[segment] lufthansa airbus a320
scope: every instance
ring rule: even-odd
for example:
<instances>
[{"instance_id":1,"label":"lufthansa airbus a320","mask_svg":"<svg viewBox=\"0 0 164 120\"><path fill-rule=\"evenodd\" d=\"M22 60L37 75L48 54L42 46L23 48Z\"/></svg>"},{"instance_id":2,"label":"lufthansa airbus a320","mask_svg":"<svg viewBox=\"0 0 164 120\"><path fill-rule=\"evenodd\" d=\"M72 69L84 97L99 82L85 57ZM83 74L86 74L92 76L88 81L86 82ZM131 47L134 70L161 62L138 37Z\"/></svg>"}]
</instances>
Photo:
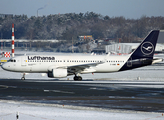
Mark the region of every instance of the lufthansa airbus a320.
<instances>
[{"instance_id":1,"label":"lufthansa airbus a320","mask_svg":"<svg viewBox=\"0 0 164 120\"><path fill-rule=\"evenodd\" d=\"M21 56L13 57L1 66L5 70L15 72L20 72L24 73L21 79L25 80L25 73L47 73L48 77L53 78L59 78L66 77L70 75L75 75L74 78L75 81L81 81L82 79L83 78L79 75L81 74L90 73L104 73L117 72L127 70L129 70L153 64L159 62L160 62L164 59L158 58L154 58L154 52L158 38L159 34L164 31L162 30L152 30L147 36L141 43L137 48L137 49L130 54L126 56L112 56L108 55L100 56L99 55L95 56L59 56L47 55L49 56L43 55L37 55Z\"/></svg>"}]
</instances>

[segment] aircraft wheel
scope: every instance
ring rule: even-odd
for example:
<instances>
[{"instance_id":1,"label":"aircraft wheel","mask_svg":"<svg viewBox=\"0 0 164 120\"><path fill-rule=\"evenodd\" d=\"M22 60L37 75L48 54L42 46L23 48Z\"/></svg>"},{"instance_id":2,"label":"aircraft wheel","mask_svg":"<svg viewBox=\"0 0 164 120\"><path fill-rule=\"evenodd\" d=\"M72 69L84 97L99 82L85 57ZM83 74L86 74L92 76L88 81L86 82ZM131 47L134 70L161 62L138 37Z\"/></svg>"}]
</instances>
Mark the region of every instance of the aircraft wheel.
<instances>
[{"instance_id":1,"label":"aircraft wheel","mask_svg":"<svg viewBox=\"0 0 164 120\"><path fill-rule=\"evenodd\" d=\"M76 75L74 78L74 81L77 81L78 79L78 77Z\"/></svg>"},{"instance_id":2,"label":"aircraft wheel","mask_svg":"<svg viewBox=\"0 0 164 120\"><path fill-rule=\"evenodd\" d=\"M82 77L80 76L78 76L78 81L82 81Z\"/></svg>"},{"instance_id":3,"label":"aircraft wheel","mask_svg":"<svg viewBox=\"0 0 164 120\"><path fill-rule=\"evenodd\" d=\"M22 77L21 80L25 80L25 77Z\"/></svg>"},{"instance_id":4,"label":"aircraft wheel","mask_svg":"<svg viewBox=\"0 0 164 120\"><path fill-rule=\"evenodd\" d=\"M82 77L80 76L75 76L74 79L74 81L81 81L82 79Z\"/></svg>"}]
</instances>

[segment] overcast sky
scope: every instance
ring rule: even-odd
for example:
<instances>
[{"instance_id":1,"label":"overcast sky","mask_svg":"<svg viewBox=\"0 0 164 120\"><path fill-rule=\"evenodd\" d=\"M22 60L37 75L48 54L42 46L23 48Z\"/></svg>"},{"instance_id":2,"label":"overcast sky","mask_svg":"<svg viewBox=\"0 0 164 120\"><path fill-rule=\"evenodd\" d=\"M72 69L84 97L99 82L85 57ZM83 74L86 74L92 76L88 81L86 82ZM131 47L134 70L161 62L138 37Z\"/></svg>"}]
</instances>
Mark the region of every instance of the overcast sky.
<instances>
[{"instance_id":1,"label":"overcast sky","mask_svg":"<svg viewBox=\"0 0 164 120\"><path fill-rule=\"evenodd\" d=\"M107 15L110 17L124 16L126 18L132 18L136 19L141 17L141 16L145 15L149 17L154 16L163 16L164 18L164 0L0 0L0 14L9 14L20 15L24 14L29 16L27 17L36 16L37 16L37 9L40 16L45 15L55 14L76 13L81 13L79 12L86 13L87 11L91 12L94 12L100 14L104 16Z\"/></svg>"}]
</instances>

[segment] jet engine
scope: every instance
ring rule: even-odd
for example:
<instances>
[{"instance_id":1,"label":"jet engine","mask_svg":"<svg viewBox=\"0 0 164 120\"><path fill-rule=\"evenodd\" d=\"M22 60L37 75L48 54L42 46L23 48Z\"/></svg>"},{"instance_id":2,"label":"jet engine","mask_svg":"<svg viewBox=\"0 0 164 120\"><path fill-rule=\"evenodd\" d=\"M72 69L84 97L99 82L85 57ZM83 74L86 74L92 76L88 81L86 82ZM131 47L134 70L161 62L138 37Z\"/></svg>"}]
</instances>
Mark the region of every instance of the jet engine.
<instances>
[{"instance_id":1,"label":"jet engine","mask_svg":"<svg viewBox=\"0 0 164 120\"><path fill-rule=\"evenodd\" d=\"M48 77L53 78L58 78L67 77L67 69L52 69L52 71L48 71Z\"/></svg>"}]
</instances>

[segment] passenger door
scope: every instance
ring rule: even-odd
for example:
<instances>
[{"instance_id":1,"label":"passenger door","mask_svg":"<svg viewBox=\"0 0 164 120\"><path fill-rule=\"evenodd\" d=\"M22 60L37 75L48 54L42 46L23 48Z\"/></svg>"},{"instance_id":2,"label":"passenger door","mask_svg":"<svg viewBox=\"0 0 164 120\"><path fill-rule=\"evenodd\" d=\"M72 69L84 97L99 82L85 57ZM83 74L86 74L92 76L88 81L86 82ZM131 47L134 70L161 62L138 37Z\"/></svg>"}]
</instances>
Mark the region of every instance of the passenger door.
<instances>
[{"instance_id":1,"label":"passenger door","mask_svg":"<svg viewBox=\"0 0 164 120\"><path fill-rule=\"evenodd\" d=\"M21 59L21 66L26 66L27 64L27 58L26 60L27 56L22 56Z\"/></svg>"}]
</instances>

